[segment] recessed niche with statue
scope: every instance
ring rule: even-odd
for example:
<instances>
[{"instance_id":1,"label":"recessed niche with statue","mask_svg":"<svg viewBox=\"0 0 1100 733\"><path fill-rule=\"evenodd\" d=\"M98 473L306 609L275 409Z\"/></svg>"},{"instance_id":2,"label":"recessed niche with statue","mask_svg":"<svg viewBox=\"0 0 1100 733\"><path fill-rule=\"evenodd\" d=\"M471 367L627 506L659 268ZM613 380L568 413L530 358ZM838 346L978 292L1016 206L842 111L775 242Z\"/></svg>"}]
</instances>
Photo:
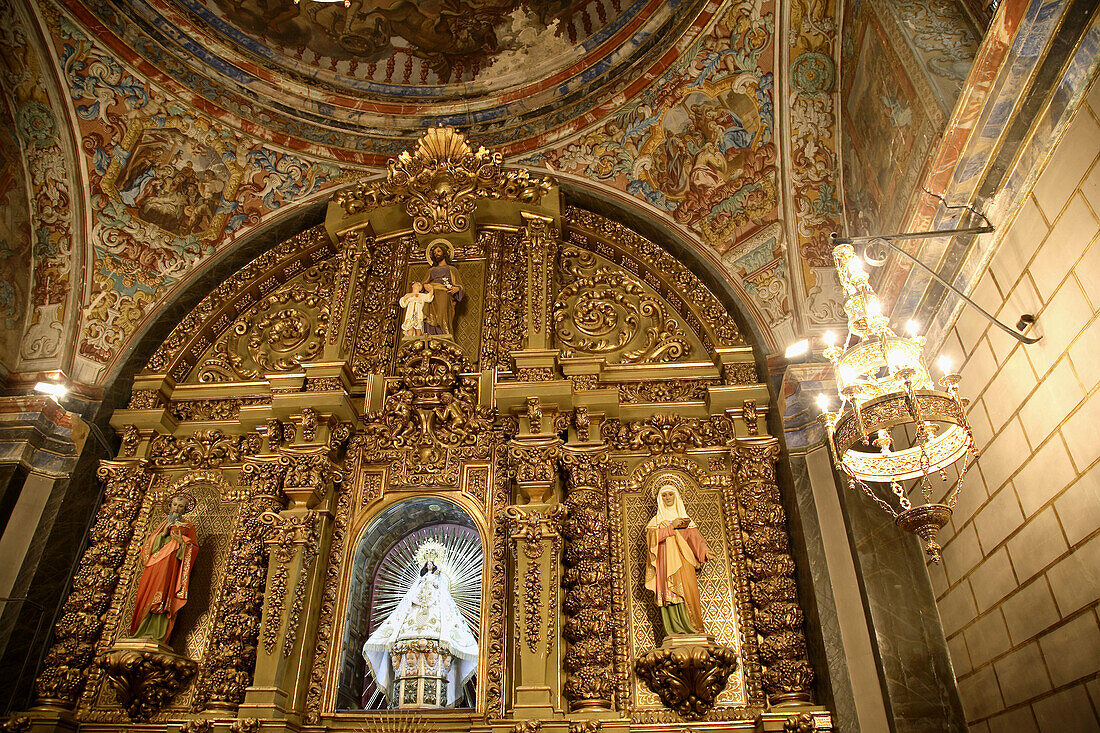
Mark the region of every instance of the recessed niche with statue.
<instances>
[{"instance_id":1,"label":"recessed niche with statue","mask_svg":"<svg viewBox=\"0 0 1100 733\"><path fill-rule=\"evenodd\" d=\"M455 130L433 127L380 178L362 181L334 195L323 223L276 244L222 282L182 319L136 376L129 405L112 418L123 439L118 456L98 468L106 495L36 688L35 729L114 730L140 722L149 731L457 730L594 733L600 728L782 730L787 723L831 731L831 714L814 701L815 686L778 475L781 443L768 433L769 391L758 375L752 338L738 326L729 294L715 292L662 242L562 193L556 180L505 167L499 155L473 147Z\"/></svg>"}]
</instances>

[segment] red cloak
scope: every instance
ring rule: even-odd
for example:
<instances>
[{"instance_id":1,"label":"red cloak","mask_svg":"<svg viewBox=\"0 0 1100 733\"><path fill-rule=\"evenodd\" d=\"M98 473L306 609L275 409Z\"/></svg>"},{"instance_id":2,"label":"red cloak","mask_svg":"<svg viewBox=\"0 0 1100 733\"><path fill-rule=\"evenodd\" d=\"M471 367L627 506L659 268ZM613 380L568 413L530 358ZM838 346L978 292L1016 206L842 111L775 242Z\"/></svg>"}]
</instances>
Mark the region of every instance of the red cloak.
<instances>
[{"instance_id":1,"label":"red cloak","mask_svg":"<svg viewBox=\"0 0 1100 733\"><path fill-rule=\"evenodd\" d=\"M178 611L187 603L189 579L198 547L195 525L188 523L173 524L170 528L166 518L146 540L141 548L144 567L139 583L130 633L134 634L148 614L161 614L167 617L167 629L161 641L166 643L171 633ZM167 533L168 537L157 550L153 550L154 542Z\"/></svg>"}]
</instances>

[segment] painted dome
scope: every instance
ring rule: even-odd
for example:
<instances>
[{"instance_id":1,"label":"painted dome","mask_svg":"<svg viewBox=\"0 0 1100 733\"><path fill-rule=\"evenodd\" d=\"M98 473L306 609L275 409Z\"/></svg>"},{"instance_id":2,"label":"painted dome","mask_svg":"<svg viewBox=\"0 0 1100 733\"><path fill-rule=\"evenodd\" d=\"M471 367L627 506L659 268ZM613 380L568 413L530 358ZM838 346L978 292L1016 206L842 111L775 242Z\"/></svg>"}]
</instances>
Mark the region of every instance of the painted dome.
<instances>
[{"instance_id":1,"label":"painted dome","mask_svg":"<svg viewBox=\"0 0 1100 733\"><path fill-rule=\"evenodd\" d=\"M196 0L143 0L117 8L89 0L84 8L113 30L123 46L183 88L200 93L207 102L240 117L242 127L261 127L299 143L293 146L358 162L377 163L406 149L427 125L456 125L465 128L473 141L512 155L543 146L591 123L657 78L677 54L675 48L693 39L711 18L700 0L353 0L349 4L308 0L261 0L200 2Z\"/></svg>"}]
</instances>

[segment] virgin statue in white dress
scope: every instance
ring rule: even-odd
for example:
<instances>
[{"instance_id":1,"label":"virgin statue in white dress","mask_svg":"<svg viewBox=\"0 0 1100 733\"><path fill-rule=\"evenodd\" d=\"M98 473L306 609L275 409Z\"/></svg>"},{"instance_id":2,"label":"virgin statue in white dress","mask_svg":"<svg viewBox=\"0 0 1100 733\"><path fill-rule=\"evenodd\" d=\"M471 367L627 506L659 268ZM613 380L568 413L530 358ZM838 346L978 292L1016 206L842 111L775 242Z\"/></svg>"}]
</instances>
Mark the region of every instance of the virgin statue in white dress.
<instances>
[{"instance_id":1,"label":"virgin statue in white dress","mask_svg":"<svg viewBox=\"0 0 1100 733\"><path fill-rule=\"evenodd\" d=\"M372 633L363 646L363 654L379 687L387 697L389 707L440 707L453 705L467 682L477 670L478 648L477 641L452 597L448 575L441 567L446 559L446 551L442 544L431 540L422 544L415 554L420 573L389 617Z\"/></svg>"}]
</instances>

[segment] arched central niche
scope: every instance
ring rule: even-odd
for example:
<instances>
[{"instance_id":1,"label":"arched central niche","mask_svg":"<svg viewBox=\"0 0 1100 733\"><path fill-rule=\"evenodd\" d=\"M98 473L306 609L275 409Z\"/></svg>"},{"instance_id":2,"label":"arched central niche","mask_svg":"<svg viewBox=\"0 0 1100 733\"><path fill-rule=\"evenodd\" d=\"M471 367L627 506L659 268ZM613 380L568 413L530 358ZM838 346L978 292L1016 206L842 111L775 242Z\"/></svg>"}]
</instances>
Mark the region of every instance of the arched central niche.
<instances>
[{"instance_id":1,"label":"arched central niche","mask_svg":"<svg viewBox=\"0 0 1100 733\"><path fill-rule=\"evenodd\" d=\"M358 541L349 570L351 577L346 604L336 711L401 709L401 700L387 699L363 654L364 643L396 613L403 611L402 602L421 578L417 552L433 542L446 548L446 558L440 562L452 598L476 642L480 638L483 565L483 542L476 523L466 510L452 501L437 495L403 499L377 512L366 525ZM473 665L473 676L462 680L462 689L454 691L455 702L444 707L464 709L477 707L476 660Z\"/></svg>"}]
</instances>

